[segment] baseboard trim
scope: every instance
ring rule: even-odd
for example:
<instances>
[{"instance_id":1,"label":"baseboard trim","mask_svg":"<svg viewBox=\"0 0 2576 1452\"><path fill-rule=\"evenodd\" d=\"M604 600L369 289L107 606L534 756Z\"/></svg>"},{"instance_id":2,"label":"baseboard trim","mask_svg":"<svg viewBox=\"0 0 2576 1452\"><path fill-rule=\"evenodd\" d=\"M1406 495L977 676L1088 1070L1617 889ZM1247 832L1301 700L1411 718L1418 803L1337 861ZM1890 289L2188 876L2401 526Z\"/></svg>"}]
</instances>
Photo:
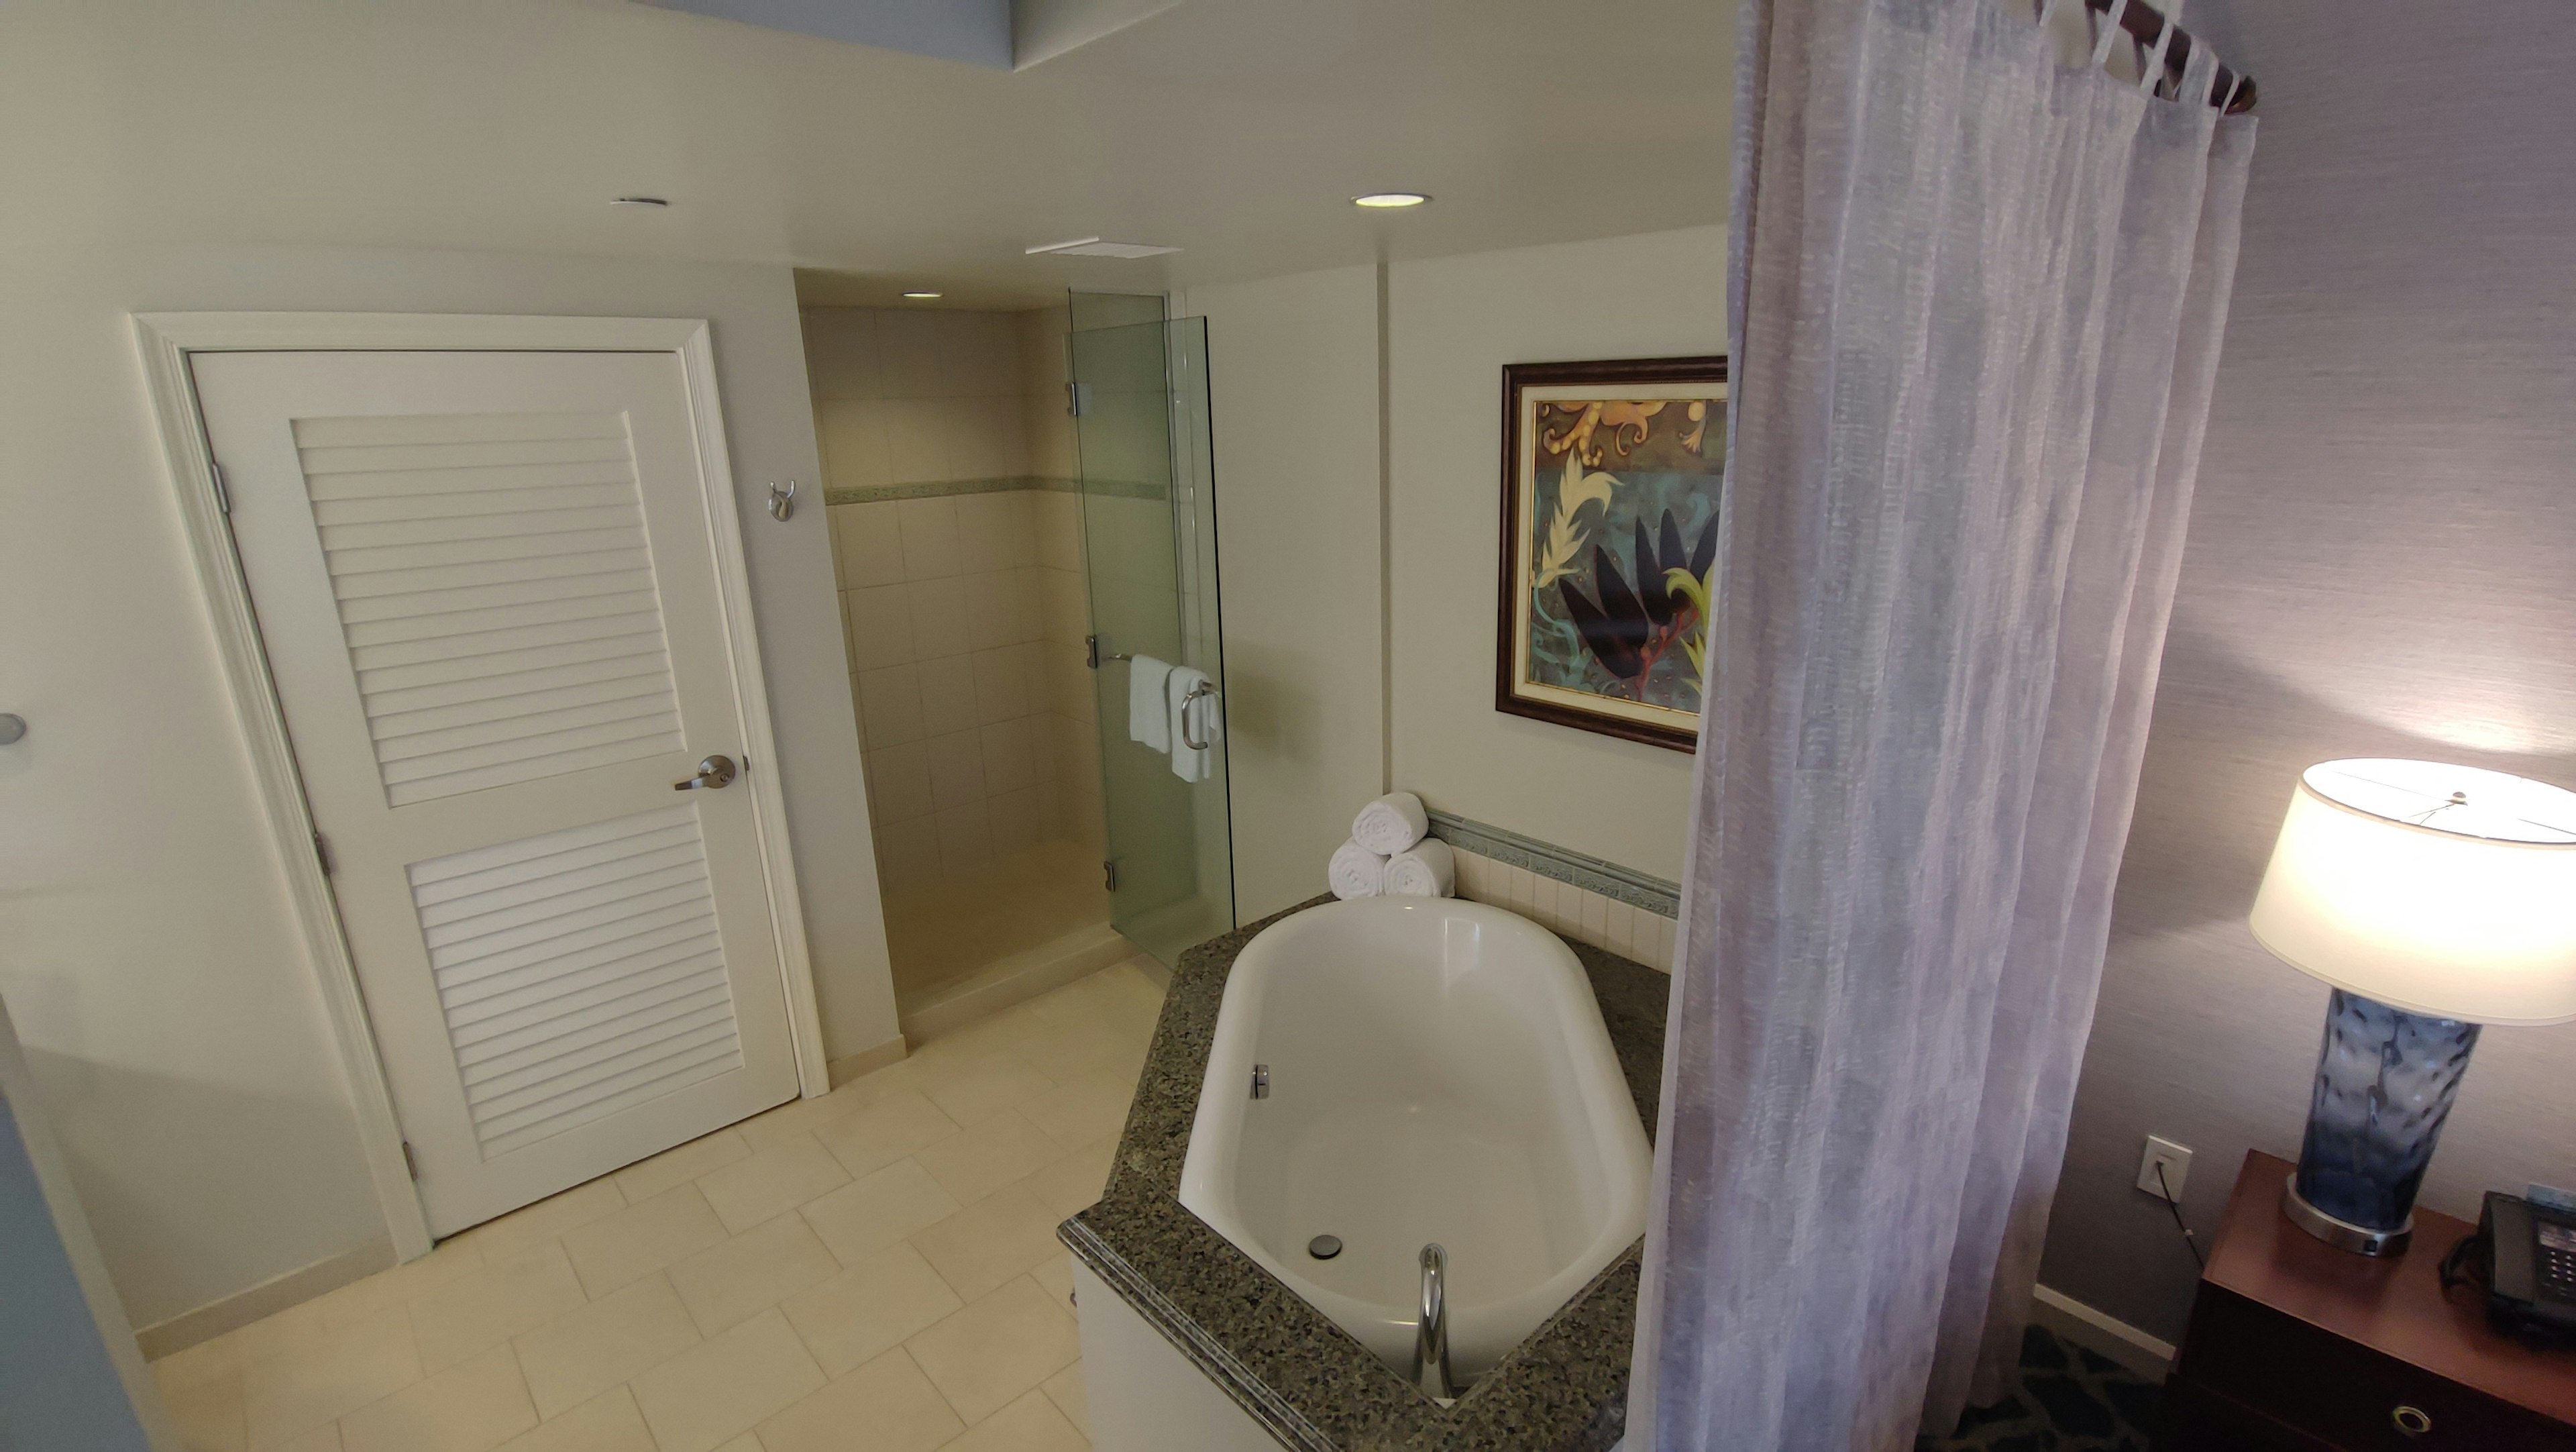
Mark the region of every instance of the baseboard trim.
<instances>
[{"instance_id":1,"label":"baseboard trim","mask_svg":"<svg viewBox=\"0 0 2576 1452\"><path fill-rule=\"evenodd\" d=\"M857 1053L827 1061L827 1075L829 1086L835 1089L855 1079L889 1066L906 1058L909 1051L905 1036L899 1033L882 1043Z\"/></svg>"},{"instance_id":2,"label":"baseboard trim","mask_svg":"<svg viewBox=\"0 0 2576 1452\"><path fill-rule=\"evenodd\" d=\"M173 1354L386 1269L397 1263L390 1235L379 1235L366 1243L135 1331L136 1344L147 1361Z\"/></svg>"},{"instance_id":3,"label":"baseboard trim","mask_svg":"<svg viewBox=\"0 0 2576 1452\"><path fill-rule=\"evenodd\" d=\"M2142 1376L2161 1381L2170 1371L2177 1347L2042 1284L2033 1288L2032 1320L2066 1340L2115 1361Z\"/></svg>"}]
</instances>

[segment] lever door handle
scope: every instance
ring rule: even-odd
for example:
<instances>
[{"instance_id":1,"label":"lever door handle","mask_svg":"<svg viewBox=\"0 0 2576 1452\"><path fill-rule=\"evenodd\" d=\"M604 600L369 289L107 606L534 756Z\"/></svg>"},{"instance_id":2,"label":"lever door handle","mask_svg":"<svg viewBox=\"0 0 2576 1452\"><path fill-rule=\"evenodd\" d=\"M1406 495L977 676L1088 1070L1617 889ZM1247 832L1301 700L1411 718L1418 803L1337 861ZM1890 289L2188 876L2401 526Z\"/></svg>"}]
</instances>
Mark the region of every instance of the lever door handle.
<instances>
[{"instance_id":1,"label":"lever door handle","mask_svg":"<svg viewBox=\"0 0 2576 1452\"><path fill-rule=\"evenodd\" d=\"M719 754L709 756L702 760L695 774L690 778L674 783L673 790L721 789L729 785L738 775L738 768L730 757Z\"/></svg>"}]
</instances>

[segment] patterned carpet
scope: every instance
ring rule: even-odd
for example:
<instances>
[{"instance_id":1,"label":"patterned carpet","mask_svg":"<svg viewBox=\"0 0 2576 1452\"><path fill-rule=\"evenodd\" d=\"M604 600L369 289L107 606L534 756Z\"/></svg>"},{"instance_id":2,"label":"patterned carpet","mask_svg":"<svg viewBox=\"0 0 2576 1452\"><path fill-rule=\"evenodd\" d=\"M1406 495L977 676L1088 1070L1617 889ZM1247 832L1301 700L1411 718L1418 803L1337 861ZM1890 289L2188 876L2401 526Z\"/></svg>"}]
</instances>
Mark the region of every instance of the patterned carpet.
<instances>
[{"instance_id":1,"label":"patterned carpet","mask_svg":"<svg viewBox=\"0 0 2576 1452\"><path fill-rule=\"evenodd\" d=\"M2020 1390L1994 1407L1970 1410L1952 1438L1920 1438L1915 1452L2147 1452L2160 1409L2162 1387L2098 1355L2073 1345L2034 1325L2027 1329L2022 1349Z\"/></svg>"}]
</instances>

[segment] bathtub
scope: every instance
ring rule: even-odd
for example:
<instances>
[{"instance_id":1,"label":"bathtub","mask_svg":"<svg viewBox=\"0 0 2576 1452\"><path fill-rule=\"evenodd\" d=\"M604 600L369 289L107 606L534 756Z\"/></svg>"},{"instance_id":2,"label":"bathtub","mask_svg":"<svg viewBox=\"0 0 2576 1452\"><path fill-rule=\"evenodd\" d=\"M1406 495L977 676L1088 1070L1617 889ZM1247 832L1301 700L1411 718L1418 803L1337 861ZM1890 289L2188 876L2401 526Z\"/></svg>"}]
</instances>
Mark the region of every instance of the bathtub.
<instances>
[{"instance_id":1,"label":"bathtub","mask_svg":"<svg viewBox=\"0 0 2576 1452\"><path fill-rule=\"evenodd\" d=\"M1403 1375L1409 1371L1419 1306L1418 1252L1429 1241L1445 1246L1451 1364L1462 1383L1489 1369L1641 1235L1651 1152L1585 973L1565 943L1501 908L1447 899L1371 898L1317 906L1269 927L1242 950L1227 982L1180 1180L1180 1203ZM1308 1254L1315 1236L1338 1236L1343 1248L1329 1260ZM1266 1068L1267 1096L1253 1098L1255 1066Z\"/></svg>"}]
</instances>

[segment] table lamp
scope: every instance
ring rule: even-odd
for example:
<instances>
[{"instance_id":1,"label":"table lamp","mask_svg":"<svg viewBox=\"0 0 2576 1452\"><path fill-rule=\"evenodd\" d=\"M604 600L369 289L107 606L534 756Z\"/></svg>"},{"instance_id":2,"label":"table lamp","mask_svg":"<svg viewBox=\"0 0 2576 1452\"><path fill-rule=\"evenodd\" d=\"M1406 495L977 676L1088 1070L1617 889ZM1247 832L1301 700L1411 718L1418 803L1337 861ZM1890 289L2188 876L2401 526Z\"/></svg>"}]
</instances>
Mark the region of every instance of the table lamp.
<instances>
[{"instance_id":1,"label":"table lamp","mask_svg":"<svg viewBox=\"0 0 2576 1452\"><path fill-rule=\"evenodd\" d=\"M2281 1201L2287 1218L2323 1241L2367 1255L2396 1255L2410 1239L2413 1202L2482 1025L2544 1025L2576 1020L2576 792L2498 772L2409 760L2353 759L2314 765L2301 775L2249 920L2256 938L2277 957L2333 987L2298 1166Z\"/></svg>"}]
</instances>

